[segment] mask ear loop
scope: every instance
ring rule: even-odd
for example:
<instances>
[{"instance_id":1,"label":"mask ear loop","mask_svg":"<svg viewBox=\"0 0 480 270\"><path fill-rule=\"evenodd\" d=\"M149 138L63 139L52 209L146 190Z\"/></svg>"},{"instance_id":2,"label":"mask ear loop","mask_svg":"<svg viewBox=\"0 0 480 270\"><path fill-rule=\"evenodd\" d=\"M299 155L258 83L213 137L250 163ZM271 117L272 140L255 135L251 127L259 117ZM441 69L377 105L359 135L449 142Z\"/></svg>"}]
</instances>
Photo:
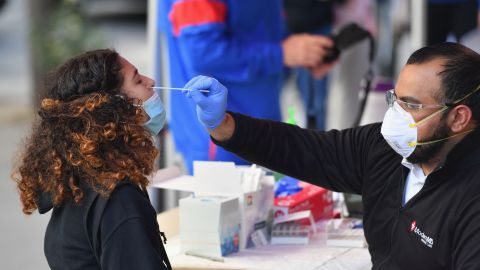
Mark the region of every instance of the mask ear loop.
<instances>
[{"instance_id":1,"label":"mask ear loop","mask_svg":"<svg viewBox=\"0 0 480 270\"><path fill-rule=\"evenodd\" d=\"M474 90L470 93L468 94L464 97L457 100L450 104L447 104L447 106L451 106L455 105L469 97L475 93L479 90L480 90L480 85L478 85L475 90Z\"/></svg>"},{"instance_id":2,"label":"mask ear loop","mask_svg":"<svg viewBox=\"0 0 480 270\"><path fill-rule=\"evenodd\" d=\"M435 143L450 139L451 138L457 137L457 136L472 132L475 129L471 129L457 134L455 134L446 138L436 140L427 142L409 142L408 145L412 147L414 146L421 145L426 145Z\"/></svg>"},{"instance_id":3,"label":"mask ear loop","mask_svg":"<svg viewBox=\"0 0 480 270\"><path fill-rule=\"evenodd\" d=\"M410 129L411 128L415 128L420 124L431 118L437 114L446 110L451 107L452 107L471 96L479 90L480 90L480 85L478 85L475 90L474 90L462 98L461 98L457 100L452 103L447 104L440 110L415 123L409 124ZM449 137L437 140L428 142L407 142L408 146L413 147L419 145L424 145L438 142L446 140L460 135L468 133L473 131L475 129L471 129L471 130L466 131L450 136Z\"/></svg>"},{"instance_id":4,"label":"mask ear loop","mask_svg":"<svg viewBox=\"0 0 480 270\"><path fill-rule=\"evenodd\" d=\"M478 85L474 90L465 96L457 100L452 103L448 103L440 110L432 114L416 123L410 124L409 123L409 127L413 128L416 127L423 122L431 118L437 114L444 111L450 107L452 107L456 105L469 97L475 93L479 90L480 90L480 85ZM460 134L462 134L461 132Z\"/></svg>"},{"instance_id":5,"label":"mask ear loop","mask_svg":"<svg viewBox=\"0 0 480 270\"><path fill-rule=\"evenodd\" d=\"M415 142L417 141L407 142L408 146L413 147L419 145L424 145L438 142L449 139L462 134L467 133L465 132L457 134L456 134L449 137L433 141L425 142ZM418 126L420 124L431 118L437 114L443 112L449 108L450 108L449 105L446 105L440 110L432 114L427 117L416 123L410 124L409 125L410 128L414 128ZM469 132L473 130L470 130L466 132Z\"/></svg>"},{"instance_id":6,"label":"mask ear loop","mask_svg":"<svg viewBox=\"0 0 480 270\"><path fill-rule=\"evenodd\" d=\"M408 124L410 128L414 128L416 127L422 123L433 117L438 114L445 111L446 110L451 106L447 105L441 109L434 113L415 123Z\"/></svg>"},{"instance_id":7,"label":"mask ear loop","mask_svg":"<svg viewBox=\"0 0 480 270\"><path fill-rule=\"evenodd\" d=\"M128 103L134 107L141 107L143 103L140 99L136 98L130 98L125 95L126 94L116 94L115 96L121 99L127 103Z\"/></svg>"}]
</instances>

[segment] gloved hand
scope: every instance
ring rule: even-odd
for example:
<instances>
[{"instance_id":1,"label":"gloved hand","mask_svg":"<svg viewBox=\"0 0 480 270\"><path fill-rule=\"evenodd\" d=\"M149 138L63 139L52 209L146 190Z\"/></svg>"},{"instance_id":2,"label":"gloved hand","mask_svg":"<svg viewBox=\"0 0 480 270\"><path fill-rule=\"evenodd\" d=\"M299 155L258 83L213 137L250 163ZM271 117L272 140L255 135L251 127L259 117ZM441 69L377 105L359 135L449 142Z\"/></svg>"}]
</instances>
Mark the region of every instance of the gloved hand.
<instances>
[{"instance_id":1,"label":"gloved hand","mask_svg":"<svg viewBox=\"0 0 480 270\"><path fill-rule=\"evenodd\" d=\"M187 83L184 87L193 91L184 90L183 93L188 97L193 99L197 106L196 108L198 120L207 128L213 129L221 124L225 116L227 100L228 89L215 79L207 76L196 76ZM210 92L206 93L198 90L207 90Z\"/></svg>"}]
</instances>

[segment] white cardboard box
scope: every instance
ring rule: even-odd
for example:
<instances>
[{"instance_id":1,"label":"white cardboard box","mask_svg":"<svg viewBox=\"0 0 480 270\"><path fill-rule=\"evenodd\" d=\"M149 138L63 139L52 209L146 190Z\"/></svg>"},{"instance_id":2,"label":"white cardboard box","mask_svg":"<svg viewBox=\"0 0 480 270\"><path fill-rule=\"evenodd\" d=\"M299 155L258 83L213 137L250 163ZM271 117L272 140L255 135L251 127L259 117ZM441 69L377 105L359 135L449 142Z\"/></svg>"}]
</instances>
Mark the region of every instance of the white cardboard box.
<instances>
[{"instance_id":1,"label":"white cardboard box","mask_svg":"<svg viewBox=\"0 0 480 270\"><path fill-rule=\"evenodd\" d=\"M181 248L182 252L188 252L208 256L219 257L228 255L239 250L239 243L241 220L238 205L238 199L234 197L206 196L192 197L180 199L180 232Z\"/></svg>"},{"instance_id":2,"label":"white cardboard box","mask_svg":"<svg viewBox=\"0 0 480 270\"><path fill-rule=\"evenodd\" d=\"M179 170L174 168L170 168L159 170L153 178L152 185L154 187L184 191L189 191L194 193L196 197L207 196L216 196L233 197L238 198L238 208L240 212L241 224L240 231L240 249L264 245L268 243L268 238L267 231L269 214L273 204L273 192L274 180L273 176L266 176L258 173L261 169L246 167L236 167L233 162L194 161L194 176L181 175ZM246 192L243 190L253 190L257 188L255 191Z\"/></svg>"}]
</instances>

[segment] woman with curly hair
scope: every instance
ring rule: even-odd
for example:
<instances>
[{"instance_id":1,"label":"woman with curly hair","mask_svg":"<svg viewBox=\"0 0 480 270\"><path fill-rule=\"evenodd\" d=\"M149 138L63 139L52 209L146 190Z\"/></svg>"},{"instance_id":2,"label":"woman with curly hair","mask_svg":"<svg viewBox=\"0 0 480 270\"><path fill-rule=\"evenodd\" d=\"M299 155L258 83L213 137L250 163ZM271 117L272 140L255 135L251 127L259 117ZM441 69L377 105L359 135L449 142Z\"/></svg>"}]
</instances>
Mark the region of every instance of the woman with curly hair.
<instances>
[{"instance_id":1,"label":"woman with curly hair","mask_svg":"<svg viewBox=\"0 0 480 270\"><path fill-rule=\"evenodd\" d=\"M42 214L53 210L46 232L44 247L49 266L54 269L171 269L162 243L155 213L146 193L147 178L154 168L154 160L158 153L151 138L161 130L165 121L165 110L157 94L152 90L153 80L138 73L137 69L115 51L106 49L87 52L70 59L47 77L45 96L41 101L39 112L19 164L13 174L19 191L24 214L32 214L36 209Z\"/></svg>"}]
</instances>

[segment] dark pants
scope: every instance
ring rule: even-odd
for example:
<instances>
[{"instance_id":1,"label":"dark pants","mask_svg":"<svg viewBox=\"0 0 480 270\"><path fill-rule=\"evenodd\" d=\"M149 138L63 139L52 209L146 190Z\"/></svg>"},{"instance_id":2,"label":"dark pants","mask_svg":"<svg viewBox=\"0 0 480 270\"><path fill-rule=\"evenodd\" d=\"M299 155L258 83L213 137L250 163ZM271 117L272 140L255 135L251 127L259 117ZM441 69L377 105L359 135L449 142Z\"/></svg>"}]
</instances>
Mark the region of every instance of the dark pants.
<instances>
[{"instance_id":1,"label":"dark pants","mask_svg":"<svg viewBox=\"0 0 480 270\"><path fill-rule=\"evenodd\" d=\"M428 45L445 42L450 33L454 35L458 42L462 36L477 26L477 0L467 0L469 1L459 3L439 4L428 3L427 20L427 41Z\"/></svg>"}]
</instances>

